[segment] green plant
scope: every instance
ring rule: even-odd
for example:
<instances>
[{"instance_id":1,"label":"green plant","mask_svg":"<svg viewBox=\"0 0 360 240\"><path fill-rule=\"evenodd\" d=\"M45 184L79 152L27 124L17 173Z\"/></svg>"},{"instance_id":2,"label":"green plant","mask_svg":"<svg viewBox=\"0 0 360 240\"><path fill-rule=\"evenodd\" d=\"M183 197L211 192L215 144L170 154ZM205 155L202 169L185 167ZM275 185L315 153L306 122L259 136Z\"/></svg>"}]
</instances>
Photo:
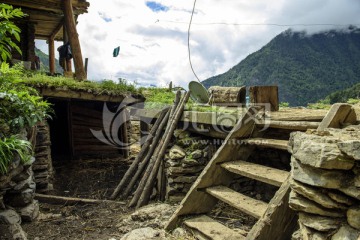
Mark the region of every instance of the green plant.
<instances>
[{"instance_id":1,"label":"green plant","mask_svg":"<svg viewBox=\"0 0 360 240\"><path fill-rule=\"evenodd\" d=\"M24 74L21 68L9 68L8 64L2 62L0 70L0 110L1 114L0 129L0 137L7 136L10 134L15 134L19 133L21 129L34 126L38 122L49 117L48 113L50 110L50 104L43 100L34 89L25 85L20 83L20 81Z\"/></svg>"},{"instance_id":2,"label":"green plant","mask_svg":"<svg viewBox=\"0 0 360 240\"><path fill-rule=\"evenodd\" d=\"M0 139L0 173L2 174L6 174L8 170L9 166L12 162L14 158L15 154L18 154L20 158L22 163L26 163L27 162L31 159L32 153L32 148L30 142L27 141L22 139L17 135L13 135L7 138Z\"/></svg>"},{"instance_id":3,"label":"green plant","mask_svg":"<svg viewBox=\"0 0 360 240\"><path fill-rule=\"evenodd\" d=\"M289 107L289 103L287 102L280 102L279 107L280 107L284 108Z\"/></svg>"},{"instance_id":4,"label":"green plant","mask_svg":"<svg viewBox=\"0 0 360 240\"><path fill-rule=\"evenodd\" d=\"M356 104L360 103L360 99L356 98L349 98L347 101L347 103L352 104Z\"/></svg>"},{"instance_id":5,"label":"green plant","mask_svg":"<svg viewBox=\"0 0 360 240\"><path fill-rule=\"evenodd\" d=\"M18 43L20 41L20 32L21 32L20 28L15 25L11 20L15 18L21 18L26 15L18 8L14 8L10 5L0 3L0 58L4 61L11 58L11 50L16 49L21 55L21 51L17 44L13 40L14 37Z\"/></svg>"}]
</instances>

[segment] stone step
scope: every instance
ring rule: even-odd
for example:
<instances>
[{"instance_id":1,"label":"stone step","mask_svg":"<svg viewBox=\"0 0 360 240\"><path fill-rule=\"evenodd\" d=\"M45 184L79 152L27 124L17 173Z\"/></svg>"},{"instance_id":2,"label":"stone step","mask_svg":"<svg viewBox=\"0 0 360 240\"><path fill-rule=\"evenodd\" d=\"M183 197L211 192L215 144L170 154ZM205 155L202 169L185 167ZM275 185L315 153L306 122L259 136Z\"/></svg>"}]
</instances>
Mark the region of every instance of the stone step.
<instances>
[{"instance_id":1,"label":"stone step","mask_svg":"<svg viewBox=\"0 0 360 240\"><path fill-rule=\"evenodd\" d=\"M191 230L193 232L197 239L206 240L210 239L213 240L244 240L245 238L244 236L227 227L220 223L205 215L195 217L184 221L185 226Z\"/></svg>"},{"instance_id":2,"label":"stone step","mask_svg":"<svg viewBox=\"0 0 360 240\"><path fill-rule=\"evenodd\" d=\"M241 211L258 219L264 214L267 208L267 204L266 203L259 200L254 199L244 195L224 186L216 186L212 187L206 188L206 192L220 200Z\"/></svg>"},{"instance_id":3,"label":"stone step","mask_svg":"<svg viewBox=\"0 0 360 240\"><path fill-rule=\"evenodd\" d=\"M239 160L237 161L228 162L221 164L222 167L231 172L256 180L272 185L280 187L287 178L289 176L289 172L273 168L244 161Z\"/></svg>"},{"instance_id":4,"label":"stone step","mask_svg":"<svg viewBox=\"0 0 360 240\"><path fill-rule=\"evenodd\" d=\"M286 140L271 139L263 138L253 138L249 139L243 140L245 144L254 145L265 148L271 148L283 150L287 150L288 141Z\"/></svg>"}]
</instances>

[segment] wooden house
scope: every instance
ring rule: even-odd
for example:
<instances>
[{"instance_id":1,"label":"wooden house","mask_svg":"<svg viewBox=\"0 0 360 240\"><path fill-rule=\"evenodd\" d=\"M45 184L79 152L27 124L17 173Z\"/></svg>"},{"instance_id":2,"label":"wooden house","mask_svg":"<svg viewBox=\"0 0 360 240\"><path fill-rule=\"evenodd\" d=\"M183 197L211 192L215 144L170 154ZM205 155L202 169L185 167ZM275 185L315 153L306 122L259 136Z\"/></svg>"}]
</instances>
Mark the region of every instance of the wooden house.
<instances>
[{"instance_id":1,"label":"wooden house","mask_svg":"<svg viewBox=\"0 0 360 240\"><path fill-rule=\"evenodd\" d=\"M49 59L50 73L55 74L55 52L54 41L64 41L64 43L69 43L71 47L75 69L75 75L77 79L82 80L86 79L86 74L82 57L81 49L76 28L76 22L79 15L87 12L89 4L86 0L43 0L39 1L31 0L3 0L2 2L13 6L16 8L21 8L24 13L28 16L15 22L21 29L21 41L20 46L23 54L14 53L13 58L18 60L30 62L33 70L35 67L35 39L40 39L48 41L49 51ZM67 61L65 64L65 72L71 72L71 62Z\"/></svg>"}]
</instances>

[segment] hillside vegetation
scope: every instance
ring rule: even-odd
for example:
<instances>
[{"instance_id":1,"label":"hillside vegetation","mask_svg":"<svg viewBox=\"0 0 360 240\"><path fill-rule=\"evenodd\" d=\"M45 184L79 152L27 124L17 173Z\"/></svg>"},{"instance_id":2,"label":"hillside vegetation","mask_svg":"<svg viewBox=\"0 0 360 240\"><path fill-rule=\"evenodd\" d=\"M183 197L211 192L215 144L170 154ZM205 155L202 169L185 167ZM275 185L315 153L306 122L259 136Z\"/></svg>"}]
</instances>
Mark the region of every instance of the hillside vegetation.
<instances>
[{"instance_id":1,"label":"hillside vegetation","mask_svg":"<svg viewBox=\"0 0 360 240\"><path fill-rule=\"evenodd\" d=\"M35 54L39 57L40 61L40 70L46 72L50 71L49 70L49 56L43 52L39 49L35 47ZM57 73L63 73L63 70L59 64L59 63L58 59L55 59L55 69Z\"/></svg>"},{"instance_id":2,"label":"hillside vegetation","mask_svg":"<svg viewBox=\"0 0 360 240\"><path fill-rule=\"evenodd\" d=\"M334 30L311 35L308 35L304 32L295 32L288 30L282 33L277 36L260 50L250 55L238 64L225 73L207 79L202 83L207 87L216 85L223 86L239 86L244 85L248 86L259 85L279 85L279 97L281 102L289 102L291 106L295 106L300 105L305 106L307 103L316 102L333 92L345 89L357 83L360 83L360 28L350 27L348 29L340 31Z\"/></svg>"}]
</instances>

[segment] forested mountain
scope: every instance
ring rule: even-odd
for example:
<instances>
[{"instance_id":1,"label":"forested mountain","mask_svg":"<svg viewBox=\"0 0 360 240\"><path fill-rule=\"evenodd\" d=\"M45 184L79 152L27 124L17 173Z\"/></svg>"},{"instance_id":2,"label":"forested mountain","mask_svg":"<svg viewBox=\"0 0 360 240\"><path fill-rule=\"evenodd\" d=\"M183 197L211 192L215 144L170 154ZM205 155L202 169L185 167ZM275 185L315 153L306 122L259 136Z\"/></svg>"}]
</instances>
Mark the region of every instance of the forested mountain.
<instances>
[{"instance_id":1,"label":"forested mountain","mask_svg":"<svg viewBox=\"0 0 360 240\"><path fill-rule=\"evenodd\" d=\"M332 93L325 98L325 101L330 103L332 104L338 102L346 102L350 99L360 99L360 83L358 83L349 88Z\"/></svg>"},{"instance_id":2,"label":"forested mountain","mask_svg":"<svg viewBox=\"0 0 360 240\"><path fill-rule=\"evenodd\" d=\"M48 72L49 70L49 56L43 52L39 49L35 47L35 53L40 59L40 70ZM59 63L58 59L55 59L55 68L57 73L63 73L63 70L59 64Z\"/></svg>"},{"instance_id":3,"label":"forested mountain","mask_svg":"<svg viewBox=\"0 0 360 240\"><path fill-rule=\"evenodd\" d=\"M250 55L238 64L225 73L207 79L202 83L207 87L216 85L223 86L232 86L275 85L279 85L279 97L281 102L289 102L291 106L304 105L312 102L316 102L333 92L345 89L357 83L360 83L360 29L355 27L349 27L348 29L340 30L333 30L310 35L304 32L296 32L288 30L278 35L266 45L258 51Z\"/></svg>"}]
</instances>

